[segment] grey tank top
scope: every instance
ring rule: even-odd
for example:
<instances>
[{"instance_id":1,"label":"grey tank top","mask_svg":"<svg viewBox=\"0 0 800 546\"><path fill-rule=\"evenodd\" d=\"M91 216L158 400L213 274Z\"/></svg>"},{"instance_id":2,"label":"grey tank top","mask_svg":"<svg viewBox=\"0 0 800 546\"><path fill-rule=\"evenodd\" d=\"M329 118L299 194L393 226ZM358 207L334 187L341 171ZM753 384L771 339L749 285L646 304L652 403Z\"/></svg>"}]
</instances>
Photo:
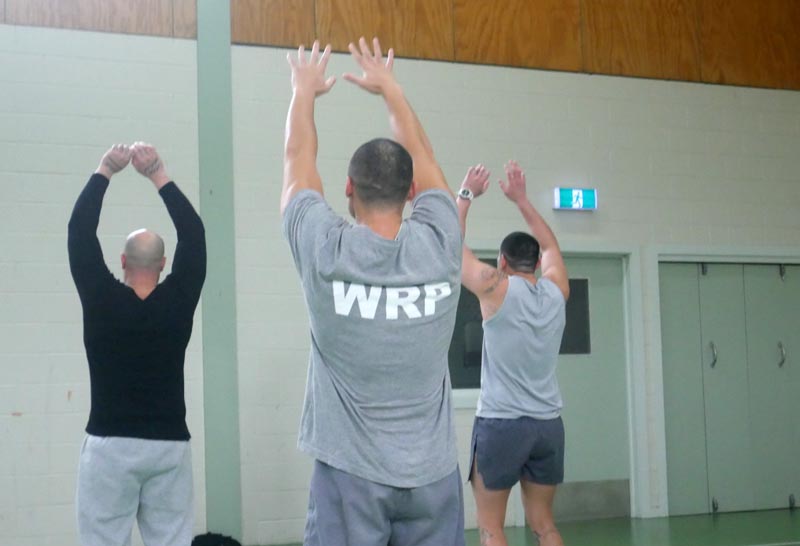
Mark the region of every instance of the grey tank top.
<instances>
[{"instance_id":1,"label":"grey tank top","mask_svg":"<svg viewBox=\"0 0 800 546\"><path fill-rule=\"evenodd\" d=\"M557 358L565 324L565 300L558 286L547 278L541 278L534 284L519 276L510 276L505 300L495 315L482 323L484 331L481 378L481 388L477 411L479 417L512 419L525 416L540 419L552 419L558 417L562 408L562 400L556 375Z\"/></svg>"}]
</instances>

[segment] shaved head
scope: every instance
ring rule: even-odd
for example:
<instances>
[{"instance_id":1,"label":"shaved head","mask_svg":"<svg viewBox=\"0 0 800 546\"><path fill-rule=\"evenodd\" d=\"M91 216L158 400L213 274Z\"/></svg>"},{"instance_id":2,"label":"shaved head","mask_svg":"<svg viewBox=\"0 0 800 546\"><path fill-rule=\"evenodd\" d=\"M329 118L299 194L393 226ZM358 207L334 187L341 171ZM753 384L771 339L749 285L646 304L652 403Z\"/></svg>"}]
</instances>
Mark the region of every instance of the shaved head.
<instances>
[{"instance_id":1,"label":"shaved head","mask_svg":"<svg viewBox=\"0 0 800 546\"><path fill-rule=\"evenodd\" d=\"M124 255L126 259L126 268L132 270L146 270L156 272L160 272L163 266L164 250L164 243L162 238L154 232L144 229L140 229L131 233L127 238L124 250Z\"/></svg>"}]
</instances>

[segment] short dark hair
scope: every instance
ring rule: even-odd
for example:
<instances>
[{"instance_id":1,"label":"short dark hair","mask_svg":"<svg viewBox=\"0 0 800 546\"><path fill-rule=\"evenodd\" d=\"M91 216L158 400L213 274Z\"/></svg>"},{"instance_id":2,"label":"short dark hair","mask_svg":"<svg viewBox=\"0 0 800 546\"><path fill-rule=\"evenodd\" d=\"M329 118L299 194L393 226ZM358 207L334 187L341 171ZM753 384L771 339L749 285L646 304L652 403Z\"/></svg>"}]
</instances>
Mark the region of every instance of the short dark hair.
<instances>
[{"instance_id":1,"label":"short dark hair","mask_svg":"<svg viewBox=\"0 0 800 546\"><path fill-rule=\"evenodd\" d=\"M352 181L356 195L365 205L378 206L394 206L401 205L406 201L411 186L413 174L413 164L411 156L403 146L393 140L382 138L377 138L363 144L356 150L351 159L348 170L348 175Z\"/></svg>"},{"instance_id":2,"label":"short dark hair","mask_svg":"<svg viewBox=\"0 0 800 546\"><path fill-rule=\"evenodd\" d=\"M540 247L538 242L534 237L527 233L523 232L513 232L505 237L501 244L500 250L508 265L512 270L521 272L530 273L535 272L539 259Z\"/></svg>"}]
</instances>

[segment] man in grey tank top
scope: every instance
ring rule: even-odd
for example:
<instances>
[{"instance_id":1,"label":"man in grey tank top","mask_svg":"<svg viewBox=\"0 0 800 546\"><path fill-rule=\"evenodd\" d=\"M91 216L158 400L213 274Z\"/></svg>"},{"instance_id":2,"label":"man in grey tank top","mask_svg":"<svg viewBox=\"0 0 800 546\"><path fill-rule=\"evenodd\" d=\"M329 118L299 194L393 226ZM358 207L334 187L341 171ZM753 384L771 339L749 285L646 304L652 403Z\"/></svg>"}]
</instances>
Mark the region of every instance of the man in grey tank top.
<instances>
[{"instance_id":1,"label":"man in grey tank top","mask_svg":"<svg viewBox=\"0 0 800 546\"><path fill-rule=\"evenodd\" d=\"M345 74L345 79L384 99L395 140L375 139L360 146L351 158L344 189L355 225L338 216L325 201L316 162L317 142L314 115L315 98L331 89L335 79L324 76L331 46L321 53L316 41L308 59L301 47L297 55L290 55L293 95L287 119L283 186L281 204L284 230L301 280L309 315L311 343L306 392L297 447L314 458L304 544L308 546L464 546L463 497L459 475L447 355L459 296L462 242L456 205L422 127L392 73L393 50L384 59L377 38L370 49L362 37L358 47L350 43L350 51L364 74ZM403 213L407 201L412 201L410 217L403 219Z\"/></svg>"},{"instance_id":2,"label":"man in grey tank top","mask_svg":"<svg viewBox=\"0 0 800 546\"><path fill-rule=\"evenodd\" d=\"M552 231L527 198L525 175L515 161L506 164L506 180L499 183L502 191L519 209L532 234L515 232L503 239L496 269L482 262L467 248L463 250L462 283L479 298L483 321L483 345L480 395L473 432L470 476L476 503L481 546L507 546L503 527L510 490L517 481L521 482L522 498L528 523L542 546L562 546L563 542L554 522L552 506L557 484L563 482L564 430L560 415L562 404L555 369L565 322L565 301L570 296L567 271L556 239ZM489 172L481 165L469 169L458 195L459 217L463 234L471 201L489 189ZM534 273L540 265L541 276L538 280Z\"/></svg>"}]
</instances>

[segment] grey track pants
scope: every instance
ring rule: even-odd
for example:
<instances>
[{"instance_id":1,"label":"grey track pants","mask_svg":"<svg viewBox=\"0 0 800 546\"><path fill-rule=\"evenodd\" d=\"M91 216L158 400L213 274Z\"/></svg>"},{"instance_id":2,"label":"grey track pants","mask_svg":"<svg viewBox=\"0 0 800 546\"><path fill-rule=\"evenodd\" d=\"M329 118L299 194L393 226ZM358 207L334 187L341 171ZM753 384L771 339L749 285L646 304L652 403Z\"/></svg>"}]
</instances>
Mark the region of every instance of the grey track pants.
<instances>
[{"instance_id":1,"label":"grey track pants","mask_svg":"<svg viewBox=\"0 0 800 546\"><path fill-rule=\"evenodd\" d=\"M140 533L146 546L189 546L192 540L193 520L193 489L190 445L188 441L168 441L115 437L86 436L81 450L78 476L77 499L77 511L79 535L82 546L130 546L134 521L138 521Z\"/></svg>"}]
</instances>

